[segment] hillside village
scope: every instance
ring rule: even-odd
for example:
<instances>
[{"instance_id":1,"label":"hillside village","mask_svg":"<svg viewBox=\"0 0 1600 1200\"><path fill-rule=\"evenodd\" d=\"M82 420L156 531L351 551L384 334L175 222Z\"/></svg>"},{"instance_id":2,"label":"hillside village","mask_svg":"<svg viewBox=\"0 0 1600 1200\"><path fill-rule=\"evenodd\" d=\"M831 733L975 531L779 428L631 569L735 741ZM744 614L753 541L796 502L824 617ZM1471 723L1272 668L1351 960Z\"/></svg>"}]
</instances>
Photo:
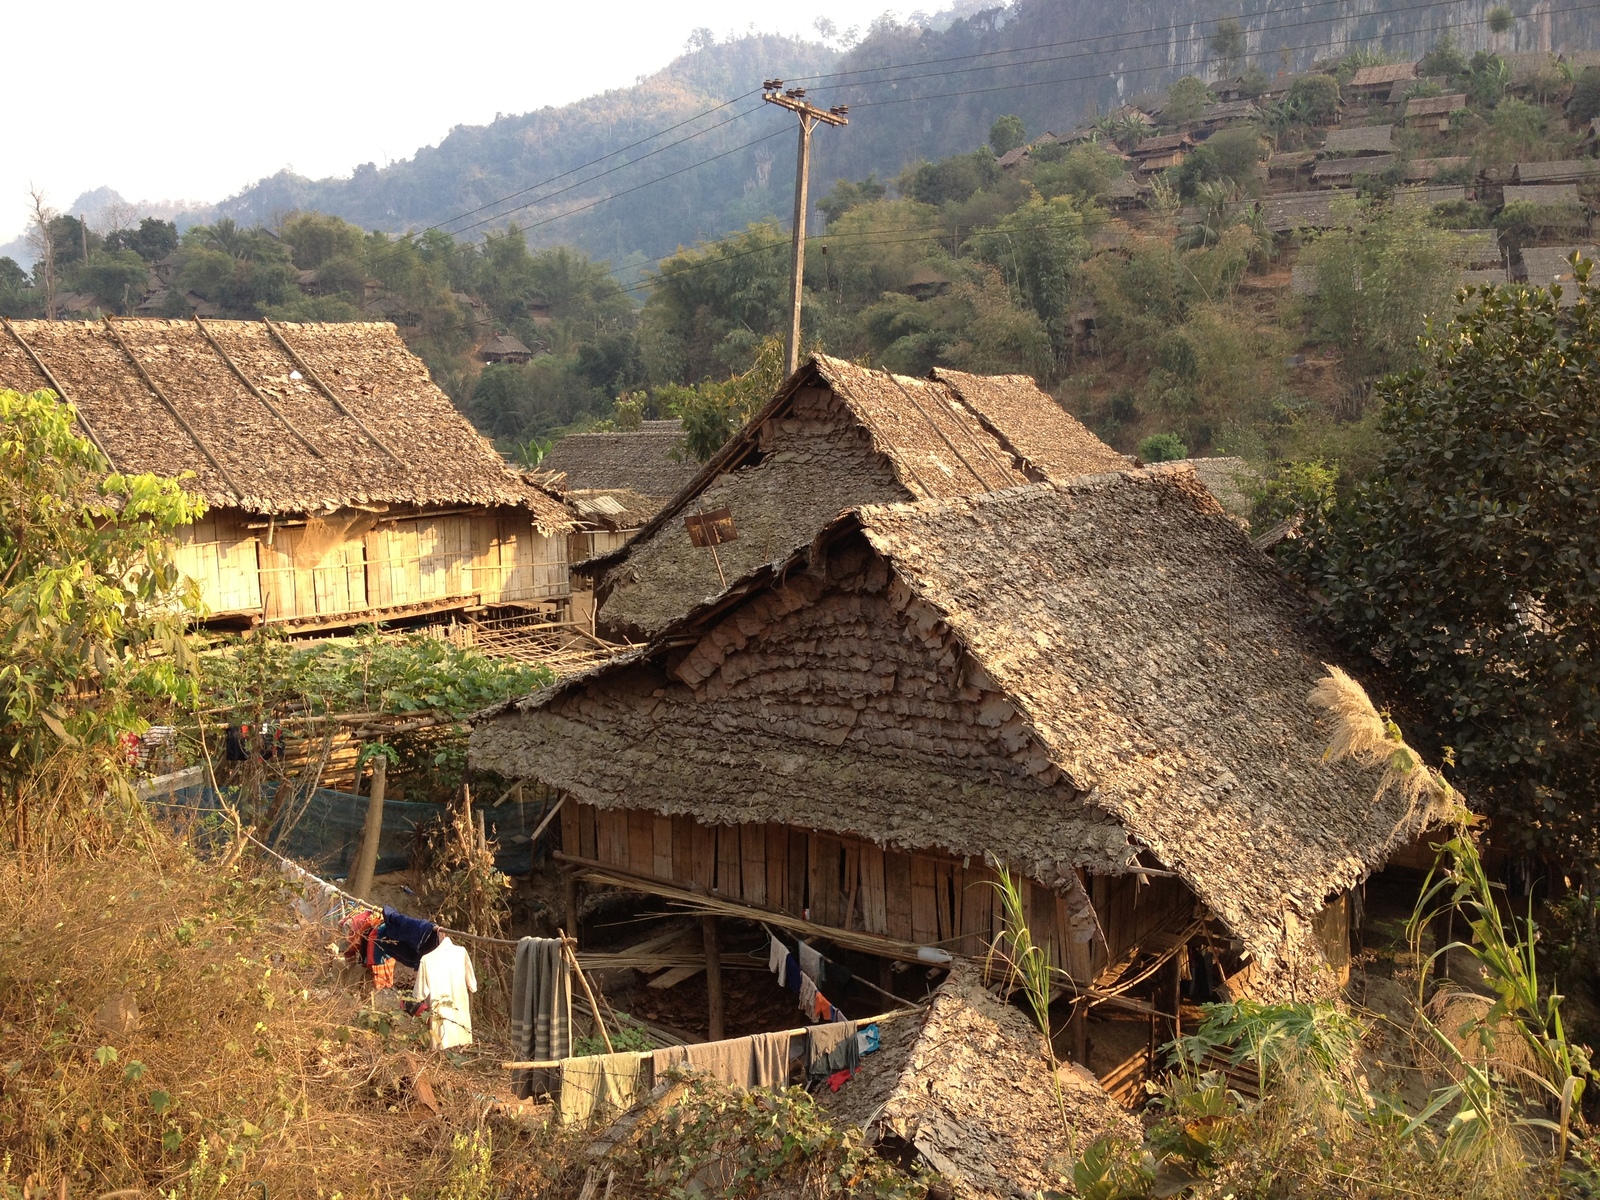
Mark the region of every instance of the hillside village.
<instances>
[{"instance_id":1,"label":"hillside village","mask_svg":"<svg viewBox=\"0 0 1600 1200\"><path fill-rule=\"evenodd\" d=\"M508 227L473 246L436 231L393 238L307 211L265 227L143 225L108 231L40 211L41 264L0 263L0 891L14 920L0 964L0 1198L141 1196L712 1197L1591 1196L1600 1186L1596 900L1594 510L1600 496L1600 280L1588 280L1600 202L1600 52L1461 53L1446 35L1417 62L1358 51L1293 74L1250 66L1226 20L1210 35L1221 69L1044 133L1002 114L981 148L824 188L807 246L799 342L784 362L788 235L770 223L669 255L637 279Z\"/></svg>"}]
</instances>

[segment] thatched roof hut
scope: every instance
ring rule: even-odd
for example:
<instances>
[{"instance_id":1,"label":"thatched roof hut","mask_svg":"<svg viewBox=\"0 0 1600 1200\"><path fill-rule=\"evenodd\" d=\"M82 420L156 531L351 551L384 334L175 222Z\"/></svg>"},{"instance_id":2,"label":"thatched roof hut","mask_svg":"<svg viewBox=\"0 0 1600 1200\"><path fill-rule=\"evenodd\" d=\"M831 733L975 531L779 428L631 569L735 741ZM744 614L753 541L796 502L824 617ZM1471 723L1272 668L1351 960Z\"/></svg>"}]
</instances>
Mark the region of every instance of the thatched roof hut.
<instances>
[{"instance_id":1,"label":"thatched roof hut","mask_svg":"<svg viewBox=\"0 0 1600 1200\"><path fill-rule=\"evenodd\" d=\"M776 395L623 549L593 560L586 569L598 572L599 623L615 632L647 636L723 588L723 579L744 574L764 562L784 559L842 511L857 505L992 491L1038 481L1120 469L1129 461L1103 443L1025 376L981 376L937 368L927 380L902 377L817 354L783 384ZM729 508L739 539L717 548L718 558L692 544L680 522L687 512Z\"/></svg>"},{"instance_id":2,"label":"thatched roof hut","mask_svg":"<svg viewBox=\"0 0 1600 1200\"><path fill-rule=\"evenodd\" d=\"M883 1048L863 1059L859 1072L838 1092L820 1091L817 1102L836 1124L856 1126L884 1154L900 1162L911 1156L937 1172L963 1196L979 1200L1002 1200L1068 1190L1070 1167L1090 1142L1111 1133L1138 1140L1141 1126L1092 1076L1071 1066L1060 1067L1060 1102L1038 1030L1019 1009L998 1001L984 986L980 971L958 963L937 989L921 1022L898 1021L883 1025Z\"/></svg>"},{"instance_id":3,"label":"thatched roof hut","mask_svg":"<svg viewBox=\"0 0 1600 1200\"><path fill-rule=\"evenodd\" d=\"M18 321L0 328L0 386L26 391L51 388L74 405L79 426L117 471L185 476L184 486L206 498L212 511L184 535L184 568L198 579L214 614L254 614L251 619L344 622L394 608L451 607L489 598L558 599L566 594L564 535L572 519L563 505L529 485L460 414L388 323L294 324L246 321L109 319L99 322ZM560 542L560 570L545 570L542 545Z\"/></svg>"},{"instance_id":4,"label":"thatched roof hut","mask_svg":"<svg viewBox=\"0 0 1600 1200\"><path fill-rule=\"evenodd\" d=\"M820 831L879 856L878 876L860 876L867 927L883 910L882 852L941 857L958 897L987 859L1005 861L1065 906L1054 927L1057 959L1086 982L1130 945L1164 902L1187 923L1196 899L1281 987L1305 988L1324 957L1312 929L1329 898L1359 882L1420 827L1422 818L1396 795L1374 800L1371 777L1321 760L1324 735L1305 697L1323 673L1320 647L1297 598L1185 465L856 508L831 521L803 546L754 568L719 597L664 627L646 648L483 715L472 734L471 762L507 777L540 779L600 818L644 818L635 870L674 877L680 864L676 821L746 830L745 849L782 844L758 833L780 827ZM1150 878L1177 880L1180 892L1122 910L1108 900L1094 932L1070 915L1083 878ZM736 898L755 879L769 904L776 889L734 849L731 875L714 872L698 886ZM982 913L939 917L958 934L991 930L986 901ZM580 845L577 823L563 829L563 845ZM650 821L667 841L650 852Z\"/></svg>"},{"instance_id":5,"label":"thatched roof hut","mask_svg":"<svg viewBox=\"0 0 1600 1200\"><path fill-rule=\"evenodd\" d=\"M571 434L558 440L540 464L542 471L563 474L562 490L625 490L664 503L696 475L699 466L683 447L683 432L680 420L644 420L638 430L629 431Z\"/></svg>"}]
</instances>

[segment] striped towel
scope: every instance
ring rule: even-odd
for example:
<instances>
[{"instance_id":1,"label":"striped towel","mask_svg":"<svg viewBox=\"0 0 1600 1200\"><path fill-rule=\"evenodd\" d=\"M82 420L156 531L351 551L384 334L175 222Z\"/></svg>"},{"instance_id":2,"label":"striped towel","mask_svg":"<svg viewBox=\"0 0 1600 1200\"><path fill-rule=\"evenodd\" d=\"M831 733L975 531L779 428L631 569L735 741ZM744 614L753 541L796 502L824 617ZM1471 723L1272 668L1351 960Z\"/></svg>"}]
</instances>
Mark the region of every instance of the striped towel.
<instances>
[{"instance_id":1,"label":"striped towel","mask_svg":"<svg viewBox=\"0 0 1600 1200\"><path fill-rule=\"evenodd\" d=\"M570 1058L572 1049L571 974L559 939L525 937L518 943L514 965L511 1011L512 1056L515 1061L550 1061ZM517 1098L548 1094L554 1090L555 1069L544 1068L513 1071L512 1086Z\"/></svg>"}]
</instances>

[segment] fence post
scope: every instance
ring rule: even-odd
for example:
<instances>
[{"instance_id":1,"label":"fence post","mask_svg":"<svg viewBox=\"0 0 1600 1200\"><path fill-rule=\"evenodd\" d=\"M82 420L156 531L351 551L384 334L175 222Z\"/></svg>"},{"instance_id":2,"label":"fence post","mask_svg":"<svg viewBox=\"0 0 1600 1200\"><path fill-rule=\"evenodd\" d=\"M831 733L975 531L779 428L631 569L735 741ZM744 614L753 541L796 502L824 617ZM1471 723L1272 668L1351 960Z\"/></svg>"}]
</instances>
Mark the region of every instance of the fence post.
<instances>
[{"instance_id":1,"label":"fence post","mask_svg":"<svg viewBox=\"0 0 1600 1200\"><path fill-rule=\"evenodd\" d=\"M350 879L350 893L364 899L369 899L379 850L386 785L386 772L387 760L385 754L379 753L372 758L372 777L362 839L355 866Z\"/></svg>"}]
</instances>

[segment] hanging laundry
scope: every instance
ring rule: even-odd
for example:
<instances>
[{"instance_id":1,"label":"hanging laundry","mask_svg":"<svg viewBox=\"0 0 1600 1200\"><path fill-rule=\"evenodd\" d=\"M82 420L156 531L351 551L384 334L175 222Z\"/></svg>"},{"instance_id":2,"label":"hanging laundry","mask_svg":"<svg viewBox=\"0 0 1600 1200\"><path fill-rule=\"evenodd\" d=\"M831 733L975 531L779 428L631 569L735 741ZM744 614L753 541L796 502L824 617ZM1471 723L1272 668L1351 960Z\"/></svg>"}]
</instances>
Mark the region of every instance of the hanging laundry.
<instances>
[{"instance_id":1,"label":"hanging laundry","mask_svg":"<svg viewBox=\"0 0 1600 1200\"><path fill-rule=\"evenodd\" d=\"M796 993L800 990L802 975L797 956L789 951L786 955L783 977L784 986L790 991Z\"/></svg>"},{"instance_id":2,"label":"hanging laundry","mask_svg":"<svg viewBox=\"0 0 1600 1200\"><path fill-rule=\"evenodd\" d=\"M808 1075L815 1079L825 1078L840 1070L852 1070L859 1066L860 1056L857 1040L858 1029L855 1022L847 1021L816 1026L808 1030Z\"/></svg>"},{"instance_id":3,"label":"hanging laundry","mask_svg":"<svg viewBox=\"0 0 1600 1200\"><path fill-rule=\"evenodd\" d=\"M385 953L413 969L418 969L422 957L440 945L440 935L437 928L432 922L409 916L386 905L382 911L382 930L378 939Z\"/></svg>"},{"instance_id":4,"label":"hanging laundry","mask_svg":"<svg viewBox=\"0 0 1600 1200\"><path fill-rule=\"evenodd\" d=\"M802 974L799 991L798 1007L808 1020L812 1019L816 1007L818 992L815 982L808 976Z\"/></svg>"},{"instance_id":5,"label":"hanging laundry","mask_svg":"<svg viewBox=\"0 0 1600 1200\"><path fill-rule=\"evenodd\" d=\"M843 1084L849 1080L855 1072L850 1069L843 1069L828 1076L827 1081L829 1087L832 1092L837 1092Z\"/></svg>"},{"instance_id":6,"label":"hanging laundry","mask_svg":"<svg viewBox=\"0 0 1600 1200\"><path fill-rule=\"evenodd\" d=\"M347 940L344 955L349 960L369 964L368 947L370 936L381 919L379 914L369 909L360 909L350 915L344 923L347 933Z\"/></svg>"},{"instance_id":7,"label":"hanging laundry","mask_svg":"<svg viewBox=\"0 0 1600 1200\"><path fill-rule=\"evenodd\" d=\"M824 961L820 953L802 940L798 940L798 955L802 974L810 977L815 983L819 984L825 981L824 968Z\"/></svg>"},{"instance_id":8,"label":"hanging laundry","mask_svg":"<svg viewBox=\"0 0 1600 1200\"><path fill-rule=\"evenodd\" d=\"M782 981L789 953L785 944L774 935L769 934L770 941L768 967Z\"/></svg>"},{"instance_id":9,"label":"hanging laundry","mask_svg":"<svg viewBox=\"0 0 1600 1200\"><path fill-rule=\"evenodd\" d=\"M616 1113L631 1107L637 1095L642 1062L650 1057L649 1053L623 1052L619 1053L563 1059L560 1066L560 1093L558 1115L562 1124L579 1124L588 1122L594 1115Z\"/></svg>"},{"instance_id":10,"label":"hanging laundry","mask_svg":"<svg viewBox=\"0 0 1600 1200\"><path fill-rule=\"evenodd\" d=\"M830 1020L830 1014L833 1010L833 1005L819 990L815 997L812 1013L808 1015L812 1021L825 1022Z\"/></svg>"},{"instance_id":11,"label":"hanging laundry","mask_svg":"<svg viewBox=\"0 0 1600 1200\"><path fill-rule=\"evenodd\" d=\"M792 1035L785 1031L713 1042L659 1049L652 1052L652 1064L658 1085L673 1068L695 1071L735 1088L782 1090L788 1082Z\"/></svg>"},{"instance_id":12,"label":"hanging laundry","mask_svg":"<svg viewBox=\"0 0 1600 1200\"><path fill-rule=\"evenodd\" d=\"M240 762L248 760L249 756L248 745L249 725L230 726L226 729L225 740L225 758L231 762Z\"/></svg>"},{"instance_id":13,"label":"hanging laundry","mask_svg":"<svg viewBox=\"0 0 1600 1200\"><path fill-rule=\"evenodd\" d=\"M395 961L391 959L372 965L372 977L374 989L379 990L392 989L395 984Z\"/></svg>"},{"instance_id":14,"label":"hanging laundry","mask_svg":"<svg viewBox=\"0 0 1600 1200\"><path fill-rule=\"evenodd\" d=\"M847 1019L842 1011L837 1006L830 1003L829 1011L825 1019L830 1022L839 1022Z\"/></svg>"},{"instance_id":15,"label":"hanging laundry","mask_svg":"<svg viewBox=\"0 0 1600 1200\"><path fill-rule=\"evenodd\" d=\"M570 1058L572 1045L572 981L560 939L524 937L518 944L514 964L511 1009L511 1055L515 1061L546 1061ZM544 1069L526 1069L513 1072L512 1085L517 1098L548 1094L554 1084L551 1071Z\"/></svg>"},{"instance_id":16,"label":"hanging laundry","mask_svg":"<svg viewBox=\"0 0 1600 1200\"><path fill-rule=\"evenodd\" d=\"M472 1026L469 994L477 991L475 972L467 951L447 937L442 937L434 949L422 956L417 971L414 993L415 1001L429 1005L431 1039L434 1050L472 1044Z\"/></svg>"},{"instance_id":17,"label":"hanging laundry","mask_svg":"<svg viewBox=\"0 0 1600 1200\"><path fill-rule=\"evenodd\" d=\"M857 1042L860 1054L864 1054L877 1051L880 1046L880 1030L878 1024L874 1023L866 1026L857 1033Z\"/></svg>"}]
</instances>

